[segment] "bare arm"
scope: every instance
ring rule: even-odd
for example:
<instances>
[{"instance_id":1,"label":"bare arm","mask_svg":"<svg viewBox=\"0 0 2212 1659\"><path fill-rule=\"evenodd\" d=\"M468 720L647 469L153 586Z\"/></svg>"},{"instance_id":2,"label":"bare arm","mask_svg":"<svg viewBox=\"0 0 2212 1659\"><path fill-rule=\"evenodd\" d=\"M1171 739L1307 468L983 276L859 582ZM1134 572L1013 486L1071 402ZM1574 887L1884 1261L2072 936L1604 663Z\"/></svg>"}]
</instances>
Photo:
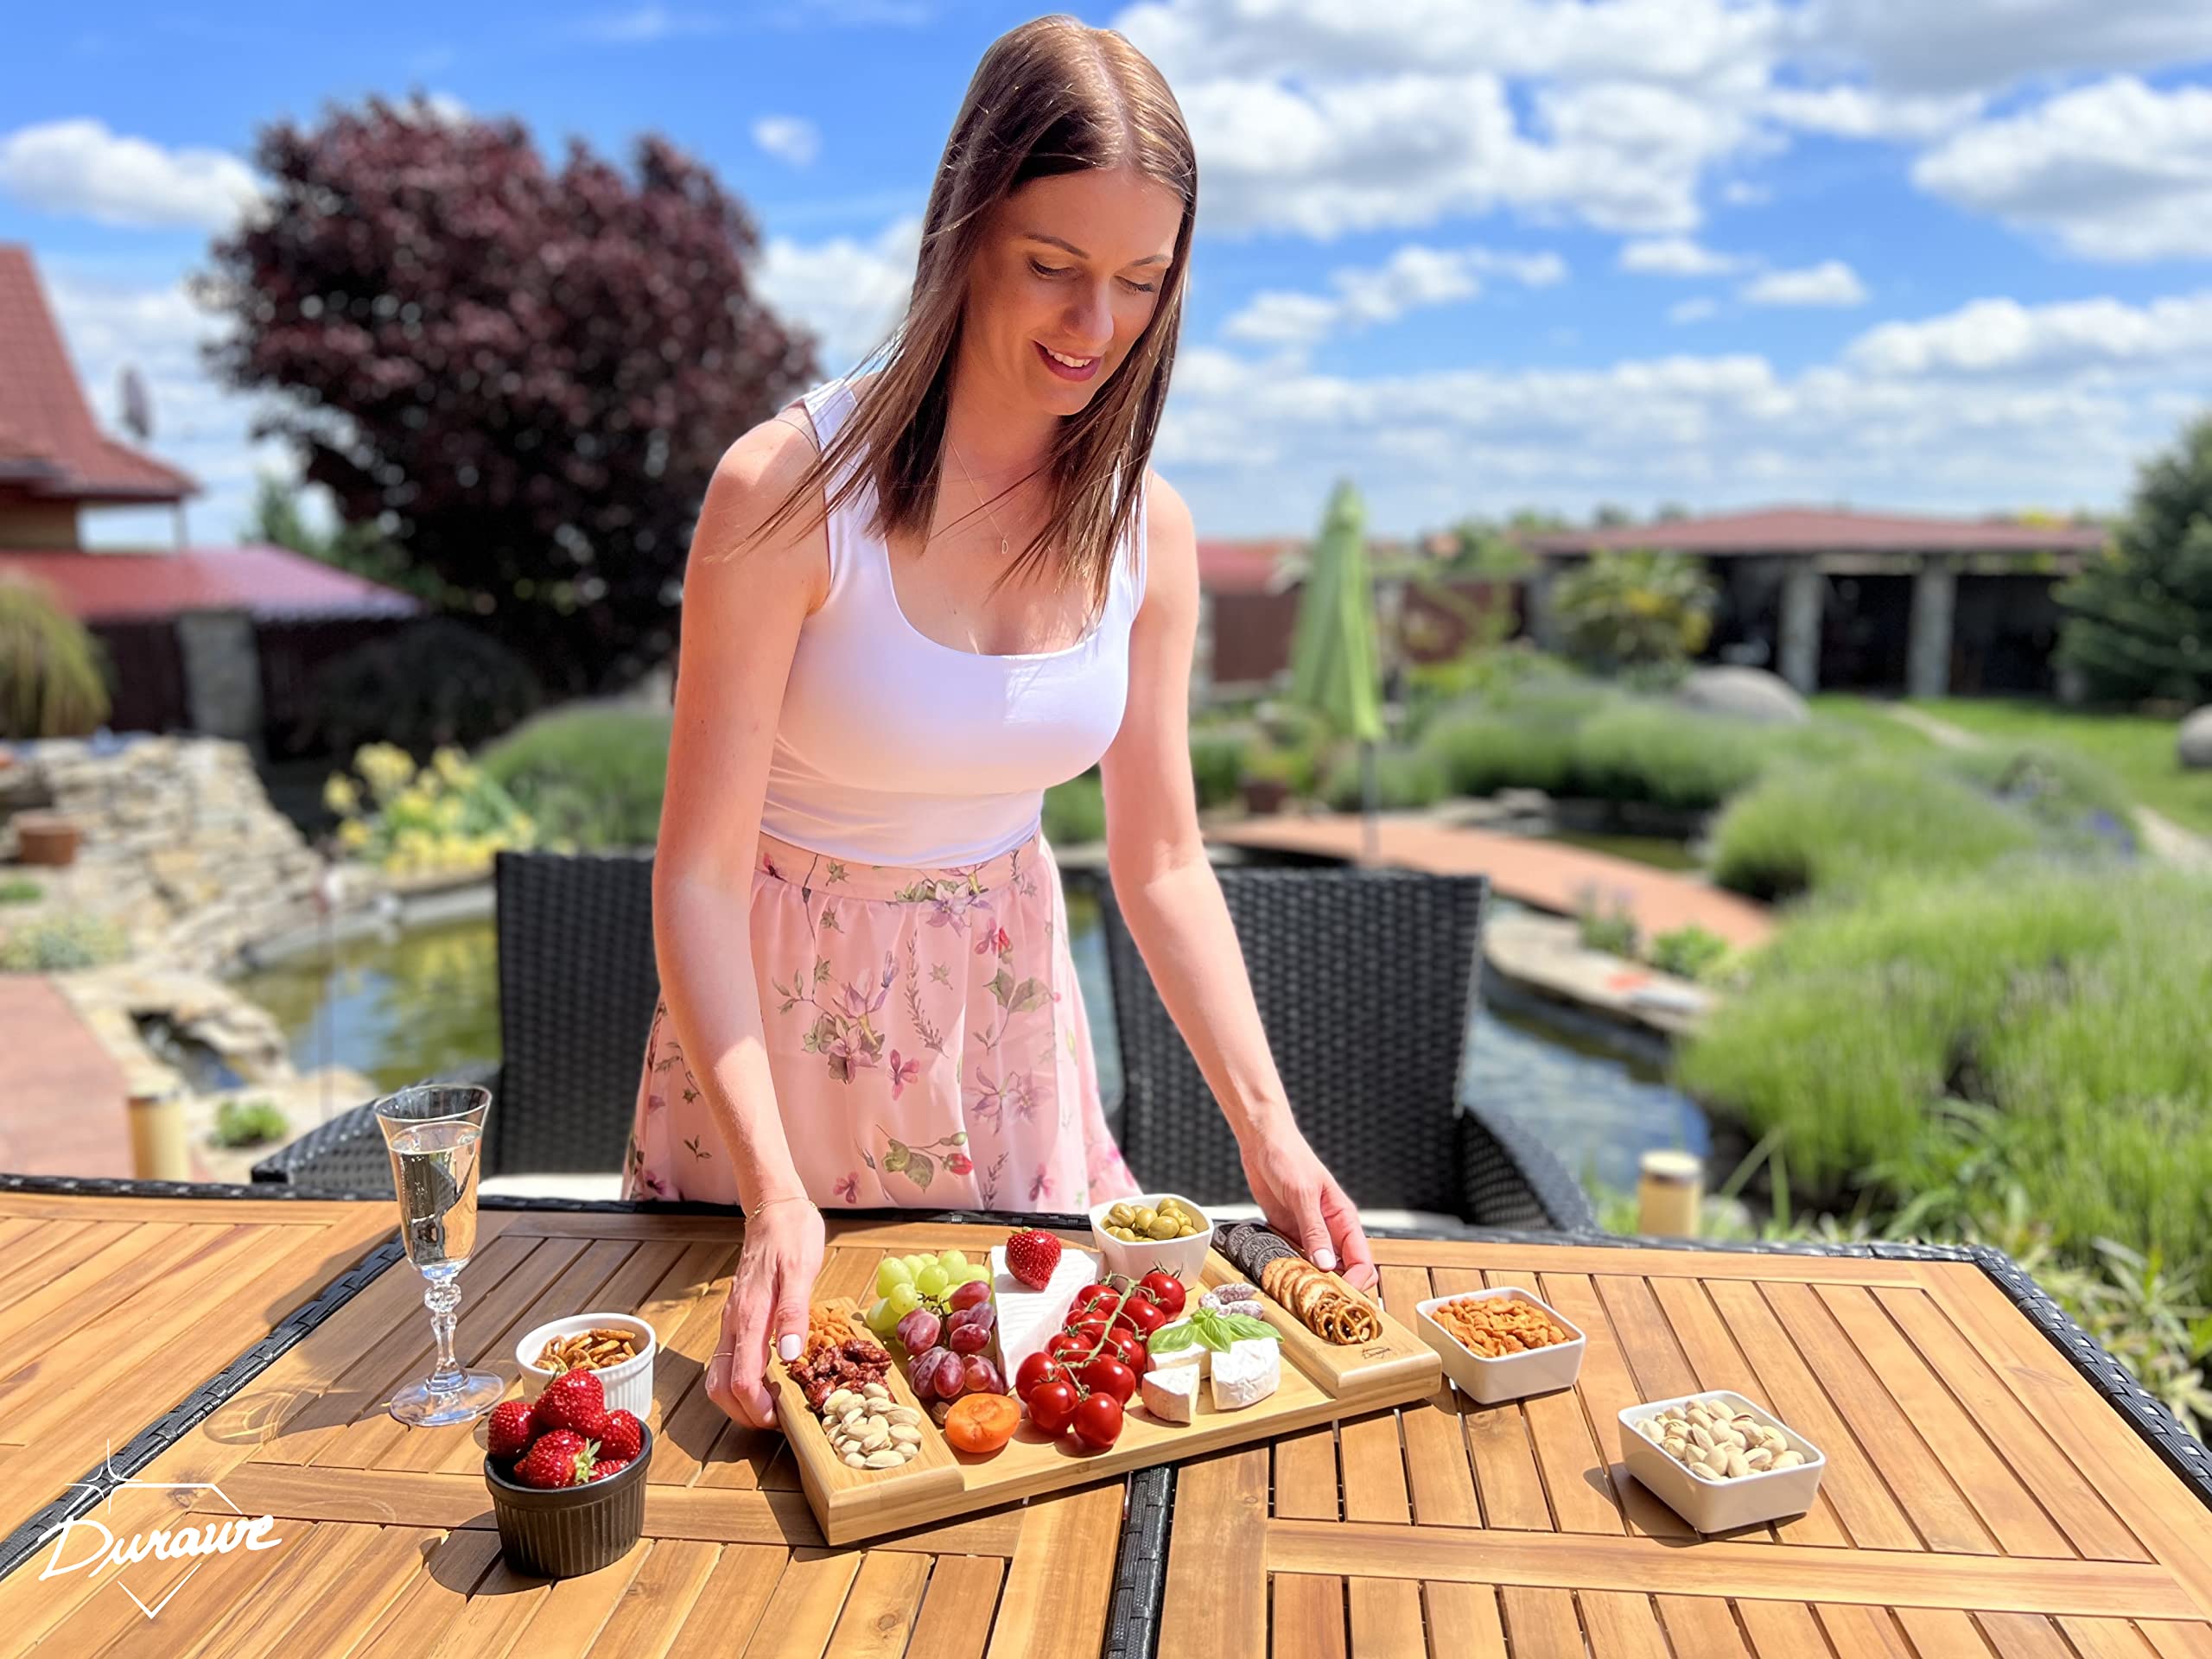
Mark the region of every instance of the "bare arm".
<instances>
[{"instance_id":1,"label":"bare arm","mask_svg":"<svg viewBox=\"0 0 2212 1659\"><path fill-rule=\"evenodd\" d=\"M1363 1289L1376 1282L1369 1249L1354 1207L1302 1138L1267 1043L1235 931L1198 827L1186 708L1200 602L1195 530L1186 505L1157 474L1149 484L1147 597L1132 631L1129 696L1121 730L1103 761L1109 868L1117 900L1165 1004L1236 1135L1251 1190L1271 1223L1325 1268L1341 1265L1347 1281Z\"/></svg>"},{"instance_id":2,"label":"bare arm","mask_svg":"<svg viewBox=\"0 0 2212 1659\"><path fill-rule=\"evenodd\" d=\"M750 898L763 794L782 698L802 622L826 590L826 532L799 519L765 541L753 534L815 454L814 441L801 415L757 427L730 446L709 486L688 560L668 775L652 882L656 950L668 1013L734 1165L736 1185L748 1217L746 1244L731 1292L708 1382L710 1395L733 1415L761 1427L772 1421L772 1404L762 1382L771 1329L786 1351L804 1333L810 1292L823 1255L823 1224L796 1172L776 1102L764 1041L761 1007L748 942Z\"/></svg>"}]
</instances>

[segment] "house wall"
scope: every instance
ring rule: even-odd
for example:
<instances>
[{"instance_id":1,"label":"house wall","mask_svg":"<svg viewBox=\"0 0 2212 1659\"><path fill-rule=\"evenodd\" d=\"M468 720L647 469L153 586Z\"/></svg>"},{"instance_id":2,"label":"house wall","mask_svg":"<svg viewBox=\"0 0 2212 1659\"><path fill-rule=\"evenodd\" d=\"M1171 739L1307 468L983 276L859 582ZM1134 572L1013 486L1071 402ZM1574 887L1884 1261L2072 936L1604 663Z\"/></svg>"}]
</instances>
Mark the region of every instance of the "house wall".
<instances>
[{"instance_id":1,"label":"house wall","mask_svg":"<svg viewBox=\"0 0 2212 1659\"><path fill-rule=\"evenodd\" d=\"M80 544L78 512L73 503L33 499L0 493L0 547L18 550L38 550L76 548Z\"/></svg>"}]
</instances>

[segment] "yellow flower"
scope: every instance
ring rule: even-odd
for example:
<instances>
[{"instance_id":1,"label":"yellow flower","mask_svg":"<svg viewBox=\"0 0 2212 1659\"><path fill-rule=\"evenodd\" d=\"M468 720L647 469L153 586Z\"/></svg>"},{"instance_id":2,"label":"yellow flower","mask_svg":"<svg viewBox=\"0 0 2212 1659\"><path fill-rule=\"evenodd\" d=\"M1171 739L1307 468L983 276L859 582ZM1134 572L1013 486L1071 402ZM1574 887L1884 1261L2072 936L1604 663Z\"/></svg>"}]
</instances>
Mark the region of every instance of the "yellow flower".
<instances>
[{"instance_id":1,"label":"yellow flower","mask_svg":"<svg viewBox=\"0 0 2212 1659\"><path fill-rule=\"evenodd\" d=\"M356 753L353 766L367 781L372 792L380 802L387 800L415 778L416 766L405 751L390 743L365 744Z\"/></svg>"},{"instance_id":2,"label":"yellow flower","mask_svg":"<svg viewBox=\"0 0 2212 1659\"><path fill-rule=\"evenodd\" d=\"M352 779L343 772L331 774L327 781L323 792L323 800L326 809L342 817L350 817L359 808L359 793Z\"/></svg>"},{"instance_id":3,"label":"yellow flower","mask_svg":"<svg viewBox=\"0 0 2212 1659\"><path fill-rule=\"evenodd\" d=\"M340 846L349 852L358 852L371 841L371 832L368 825L359 818L352 818L340 824L337 833L337 838Z\"/></svg>"},{"instance_id":4,"label":"yellow flower","mask_svg":"<svg viewBox=\"0 0 2212 1659\"><path fill-rule=\"evenodd\" d=\"M435 751L433 763L438 774L449 786L458 789L466 786L471 780L471 769L462 751L451 746L444 746Z\"/></svg>"}]
</instances>

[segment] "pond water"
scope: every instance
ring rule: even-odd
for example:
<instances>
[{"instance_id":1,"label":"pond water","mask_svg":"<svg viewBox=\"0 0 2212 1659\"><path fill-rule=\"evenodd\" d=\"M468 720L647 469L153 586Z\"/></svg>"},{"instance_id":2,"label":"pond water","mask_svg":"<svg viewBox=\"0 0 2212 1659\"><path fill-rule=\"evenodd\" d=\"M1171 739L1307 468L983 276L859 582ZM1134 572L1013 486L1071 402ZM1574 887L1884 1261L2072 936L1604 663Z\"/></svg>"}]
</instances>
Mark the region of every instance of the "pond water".
<instances>
[{"instance_id":1,"label":"pond water","mask_svg":"<svg viewBox=\"0 0 2212 1659\"><path fill-rule=\"evenodd\" d=\"M275 1014L287 1033L295 1064L304 1069L335 1064L360 1071L385 1088L497 1058L499 1052L495 934L492 919L484 918L350 941L245 976L238 988ZM1583 1184L1633 1188L1638 1156L1648 1147L1680 1147L1704 1155L1710 1151L1706 1119L1694 1103L1666 1084L1661 1066L1534 1012L1478 1006L1471 1020L1461 1096L1510 1109L1531 1125ZM1103 944L1095 907L1079 899L1071 901L1071 948L1092 1021L1103 1091L1109 1103L1119 1097L1121 1083Z\"/></svg>"}]
</instances>

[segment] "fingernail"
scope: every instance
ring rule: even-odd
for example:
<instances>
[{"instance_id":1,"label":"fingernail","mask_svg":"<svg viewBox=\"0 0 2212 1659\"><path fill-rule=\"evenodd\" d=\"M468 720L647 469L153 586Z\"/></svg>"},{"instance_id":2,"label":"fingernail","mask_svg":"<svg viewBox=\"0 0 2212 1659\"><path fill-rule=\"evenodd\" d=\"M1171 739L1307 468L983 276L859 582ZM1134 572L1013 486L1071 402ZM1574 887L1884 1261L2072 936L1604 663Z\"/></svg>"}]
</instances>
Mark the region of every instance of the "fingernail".
<instances>
[{"instance_id":1,"label":"fingernail","mask_svg":"<svg viewBox=\"0 0 2212 1659\"><path fill-rule=\"evenodd\" d=\"M787 1334L779 1339L778 1350L780 1358L787 1363L795 1361L799 1357L802 1349L802 1339L798 1334Z\"/></svg>"},{"instance_id":2,"label":"fingernail","mask_svg":"<svg viewBox=\"0 0 2212 1659\"><path fill-rule=\"evenodd\" d=\"M1325 1271L1334 1271L1338 1264L1338 1259L1333 1251L1325 1248L1316 1252L1314 1259L1317 1266Z\"/></svg>"},{"instance_id":3,"label":"fingernail","mask_svg":"<svg viewBox=\"0 0 2212 1659\"><path fill-rule=\"evenodd\" d=\"M773 1427L778 1419L772 1401L767 1407L764 1414L764 1426Z\"/></svg>"}]
</instances>

